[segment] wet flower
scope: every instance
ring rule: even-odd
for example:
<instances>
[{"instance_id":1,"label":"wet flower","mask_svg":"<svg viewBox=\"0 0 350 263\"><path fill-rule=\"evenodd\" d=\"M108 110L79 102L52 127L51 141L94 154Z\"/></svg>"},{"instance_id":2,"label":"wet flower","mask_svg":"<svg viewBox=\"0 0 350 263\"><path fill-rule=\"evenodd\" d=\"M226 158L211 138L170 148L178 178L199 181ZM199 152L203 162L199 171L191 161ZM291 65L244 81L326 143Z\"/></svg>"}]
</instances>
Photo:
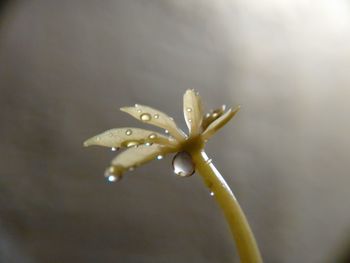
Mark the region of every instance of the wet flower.
<instances>
[{"instance_id":1,"label":"wet flower","mask_svg":"<svg viewBox=\"0 0 350 263\"><path fill-rule=\"evenodd\" d=\"M204 115L203 112L201 99L198 93L193 90L187 90L184 95L183 102L183 110L185 119L189 132L187 136L176 124L174 119L162 112L150 107L136 104L134 107L124 107L120 110L145 123L159 127L165 130L165 134L138 128L133 128L127 127L108 130L85 141L83 146L88 146L95 145L108 147L113 150L120 149L126 149L111 161L111 166L107 168L105 175L109 181L116 181L120 179L125 171L133 169L143 164L155 159L161 159L166 155L170 153L178 153L177 156L183 157L176 162L180 165L191 162L191 154L196 151L201 151L205 143L238 112L240 107L226 110L225 105ZM181 176L186 176L192 174L190 169L185 169L176 173Z\"/></svg>"}]
</instances>

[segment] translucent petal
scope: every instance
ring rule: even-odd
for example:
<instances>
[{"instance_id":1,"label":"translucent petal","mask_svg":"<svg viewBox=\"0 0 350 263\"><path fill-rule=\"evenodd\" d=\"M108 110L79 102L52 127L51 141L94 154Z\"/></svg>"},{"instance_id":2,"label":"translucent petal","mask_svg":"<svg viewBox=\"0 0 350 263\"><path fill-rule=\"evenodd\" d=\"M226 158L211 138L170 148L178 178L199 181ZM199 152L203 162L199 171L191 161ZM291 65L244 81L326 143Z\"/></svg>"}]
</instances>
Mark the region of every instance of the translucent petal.
<instances>
[{"instance_id":1,"label":"translucent petal","mask_svg":"<svg viewBox=\"0 0 350 263\"><path fill-rule=\"evenodd\" d=\"M200 133L201 132L202 114L203 116L202 104L200 96L193 90L187 90L184 95L183 101L183 105L184 115L187 126L189 130L190 135L196 135Z\"/></svg>"},{"instance_id":2,"label":"translucent petal","mask_svg":"<svg viewBox=\"0 0 350 263\"><path fill-rule=\"evenodd\" d=\"M128 147L132 143L136 144L135 145L147 143L154 143L166 145L169 145L171 142L168 137L159 133L147 130L136 128L131 128L125 127L127 128L119 128L108 130L85 141L83 146L88 146L95 145L118 148L123 147Z\"/></svg>"},{"instance_id":3,"label":"translucent petal","mask_svg":"<svg viewBox=\"0 0 350 263\"><path fill-rule=\"evenodd\" d=\"M201 137L202 135L203 140L207 140L214 134L230 120L231 120L240 109L240 106L233 110L231 108L227 111L221 116L211 123L207 128L202 134Z\"/></svg>"},{"instance_id":4,"label":"translucent petal","mask_svg":"<svg viewBox=\"0 0 350 263\"><path fill-rule=\"evenodd\" d=\"M224 113L226 109L226 105L222 105L220 108L213 110L212 111L208 113L203 116L202 127L203 131L215 120L224 114Z\"/></svg>"},{"instance_id":5,"label":"translucent petal","mask_svg":"<svg viewBox=\"0 0 350 263\"><path fill-rule=\"evenodd\" d=\"M147 146L142 145L137 147L132 147L119 154L116 158L112 160L112 166L118 167L118 171L122 172L131 168L134 168L152 160L153 160L159 155L163 156L168 153L173 151L173 149L169 147L153 144L155 145Z\"/></svg>"},{"instance_id":6,"label":"translucent petal","mask_svg":"<svg viewBox=\"0 0 350 263\"><path fill-rule=\"evenodd\" d=\"M173 119L166 114L153 108L146 106L136 104L134 107L124 107L120 110L129 114L135 118L143 122L168 130L171 135L178 140L182 140L185 139L186 135L179 129Z\"/></svg>"}]
</instances>

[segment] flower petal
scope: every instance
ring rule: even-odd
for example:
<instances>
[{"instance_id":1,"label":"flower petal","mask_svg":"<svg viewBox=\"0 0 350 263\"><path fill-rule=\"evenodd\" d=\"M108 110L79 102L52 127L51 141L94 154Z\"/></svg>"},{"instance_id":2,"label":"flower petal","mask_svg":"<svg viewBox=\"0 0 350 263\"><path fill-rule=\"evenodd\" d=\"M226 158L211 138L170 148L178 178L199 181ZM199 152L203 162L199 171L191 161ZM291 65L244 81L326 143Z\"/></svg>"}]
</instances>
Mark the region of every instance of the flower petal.
<instances>
[{"instance_id":1,"label":"flower petal","mask_svg":"<svg viewBox=\"0 0 350 263\"><path fill-rule=\"evenodd\" d=\"M226 109L226 105L222 105L221 107L211 111L203 116L202 127L203 131L215 120L224 114L224 113Z\"/></svg>"},{"instance_id":2,"label":"flower petal","mask_svg":"<svg viewBox=\"0 0 350 263\"><path fill-rule=\"evenodd\" d=\"M141 145L137 147L132 147L119 154L116 158L112 160L112 166L116 167L121 173L129 169L134 168L152 160L153 160L159 155L163 156L168 153L174 151L172 148L155 144L150 146Z\"/></svg>"},{"instance_id":3,"label":"flower petal","mask_svg":"<svg viewBox=\"0 0 350 263\"><path fill-rule=\"evenodd\" d=\"M166 114L153 108L147 106L136 104L135 107L122 107L120 110L129 114L135 118L143 122L168 130L171 135L178 140L182 140L186 138L185 134L183 133L181 129L179 129L173 119Z\"/></svg>"},{"instance_id":4,"label":"flower petal","mask_svg":"<svg viewBox=\"0 0 350 263\"><path fill-rule=\"evenodd\" d=\"M113 147L117 148L122 147L127 147L132 143L135 145L147 143L155 143L165 145L171 145L171 142L168 137L156 132L151 131L137 128L131 128L125 127L127 128L120 128L108 130L85 141L84 146L98 145L100 146Z\"/></svg>"},{"instance_id":5,"label":"flower petal","mask_svg":"<svg viewBox=\"0 0 350 263\"><path fill-rule=\"evenodd\" d=\"M203 140L207 140L214 134L230 120L231 120L240 109L240 107L239 105L236 109L232 110L231 108L221 116L211 123L207 128L202 134L201 137L202 135Z\"/></svg>"},{"instance_id":6,"label":"flower petal","mask_svg":"<svg viewBox=\"0 0 350 263\"><path fill-rule=\"evenodd\" d=\"M198 93L197 93L193 90L187 90L184 95L183 101L183 105L184 115L187 126L189 130L190 135L196 135L200 133L201 131L201 126L203 114L201 99Z\"/></svg>"}]
</instances>

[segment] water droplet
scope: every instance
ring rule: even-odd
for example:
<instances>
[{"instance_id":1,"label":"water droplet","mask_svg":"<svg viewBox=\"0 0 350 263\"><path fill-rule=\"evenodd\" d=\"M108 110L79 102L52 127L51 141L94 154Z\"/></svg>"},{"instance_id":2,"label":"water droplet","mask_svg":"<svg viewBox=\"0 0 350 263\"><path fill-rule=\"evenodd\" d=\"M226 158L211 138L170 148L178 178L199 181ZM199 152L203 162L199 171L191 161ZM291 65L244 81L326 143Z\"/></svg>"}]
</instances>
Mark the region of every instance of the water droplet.
<instances>
[{"instance_id":1,"label":"water droplet","mask_svg":"<svg viewBox=\"0 0 350 263\"><path fill-rule=\"evenodd\" d=\"M129 141L131 142L127 142L127 146L128 148L138 146L138 142L134 141Z\"/></svg>"},{"instance_id":2,"label":"water droplet","mask_svg":"<svg viewBox=\"0 0 350 263\"><path fill-rule=\"evenodd\" d=\"M191 123L192 121L192 119L187 120Z\"/></svg>"},{"instance_id":3,"label":"water droplet","mask_svg":"<svg viewBox=\"0 0 350 263\"><path fill-rule=\"evenodd\" d=\"M208 118L212 115L209 113L208 113L204 116L207 118Z\"/></svg>"},{"instance_id":4,"label":"water droplet","mask_svg":"<svg viewBox=\"0 0 350 263\"><path fill-rule=\"evenodd\" d=\"M114 147L113 148L112 146L111 151L116 151L118 149Z\"/></svg>"},{"instance_id":5,"label":"water droplet","mask_svg":"<svg viewBox=\"0 0 350 263\"><path fill-rule=\"evenodd\" d=\"M122 176L122 174L118 171L116 167L112 166L110 167L108 167L105 172L104 175L110 183L111 182L115 182L121 180Z\"/></svg>"},{"instance_id":6,"label":"water droplet","mask_svg":"<svg viewBox=\"0 0 350 263\"><path fill-rule=\"evenodd\" d=\"M151 119L151 115L148 113L144 113L140 115L140 119L143 121L150 121Z\"/></svg>"},{"instance_id":7,"label":"water droplet","mask_svg":"<svg viewBox=\"0 0 350 263\"><path fill-rule=\"evenodd\" d=\"M132 130L131 129L127 129L125 133L128 137L129 136L132 134Z\"/></svg>"},{"instance_id":8,"label":"water droplet","mask_svg":"<svg viewBox=\"0 0 350 263\"><path fill-rule=\"evenodd\" d=\"M190 154L184 151L182 152L180 152L175 155L172 162L174 173L179 176L184 177L191 176L195 171L194 162L193 164L192 158Z\"/></svg>"},{"instance_id":9,"label":"water droplet","mask_svg":"<svg viewBox=\"0 0 350 263\"><path fill-rule=\"evenodd\" d=\"M154 139L158 136L154 133L151 133L148 137L150 139Z\"/></svg>"},{"instance_id":10,"label":"water droplet","mask_svg":"<svg viewBox=\"0 0 350 263\"><path fill-rule=\"evenodd\" d=\"M187 112L192 112L192 108L189 107L187 108L186 109Z\"/></svg>"},{"instance_id":11,"label":"water droplet","mask_svg":"<svg viewBox=\"0 0 350 263\"><path fill-rule=\"evenodd\" d=\"M157 158L159 160L163 159L163 156L162 155L158 155Z\"/></svg>"},{"instance_id":12,"label":"water droplet","mask_svg":"<svg viewBox=\"0 0 350 263\"><path fill-rule=\"evenodd\" d=\"M217 118L218 116L218 112L217 114L216 112L212 114L213 119L214 118Z\"/></svg>"},{"instance_id":13,"label":"water droplet","mask_svg":"<svg viewBox=\"0 0 350 263\"><path fill-rule=\"evenodd\" d=\"M174 119L175 118L169 117L169 119L173 121Z\"/></svg>"},{"instance_id":14,"label":"water droplet","mask_svg":"<svg viewBox=\"0 0 350 263\"><path fill-rule=\"evenodd\" d=\"M167 134L169 134L169 132L166 128L164 132Z\"/></svg>"},{"instance_id":15,"label":"water droplet","mask_svg":"<svg viewBox=\"0 0 350 263\"><path fill-rule=\"evenodd\" d=\"M159 118L159 114L154 114L154 118L157 119Z\"/></svg>"},{"instance_id":16,"label":"water droplet","mask_svg":"<svg viewBox=\"0 0 350 263\"><path fill-rule=\"evenodd\" d=\"M135 104L135 107L139 107L139 105L137 104Z\"/></svg>"},{"instance_id":17,"label":"water droplet","mask_svg":"<svg viewBox=\"0 0 350 263\"><path fill-rule=\"evenodd\" d=\"M148 142L144 144L146 145L144 146L151 146L153 144Z\"/></svg>"},{"instance_id":18,"label":"water droplet","mask_svg":"<svg viewBox=\"0 0 350 263\"><path fill-rule=\"evenodd\" d=\"M210 196L214 196L216 194L213 192L214 191L210 192Z\"/></svg>"},{"instance_id":19,"label":"water droplet","mask_svg":"<svg viewBox=\"0 0 350 263\"><path fill-rule=\"evenodd\" d=\"M137 112L140 113L143 111L140 109L138 109Z\"/></svg>"},{"instance_id":20,"label":"water droplet","mask_svg":"<svg viewBox=\"0 0 350 263\"><path fill-rule=\"evenodd\" d=\"M96 141L100 141L100 137L96 137Z\"/></svg>"}]
</instances>

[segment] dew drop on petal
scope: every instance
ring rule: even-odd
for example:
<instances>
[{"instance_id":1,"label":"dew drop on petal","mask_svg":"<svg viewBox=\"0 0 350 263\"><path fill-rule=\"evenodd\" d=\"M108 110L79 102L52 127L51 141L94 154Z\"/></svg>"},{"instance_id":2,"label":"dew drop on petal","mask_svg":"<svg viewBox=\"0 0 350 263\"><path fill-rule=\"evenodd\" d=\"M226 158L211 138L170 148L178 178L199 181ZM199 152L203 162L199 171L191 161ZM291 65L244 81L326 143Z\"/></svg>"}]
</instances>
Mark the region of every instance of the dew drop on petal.
<instances>
[{"instance_id":1,"label":"dew drop on petal","mask_svg":"<svg viewBox=\"0 0 350 263\"><path fill-rule=\"evenodd\" d=\"M153 144L148 142L144 144L146 145L144 146L151 146Z\"/></svg>"},{"instance_id":2,"label":"dew drop on petal","mask_svg":"<svg viewBox=\"0 0 350 263\"><path fill-rule=\"evenodd\" d=\"M127 129L125 133L128 137L129 136L132 134L132 130L131 129Z\"/></svg>"},{"instance_id":3,"label":"dew drop on petal","mask_svg":"<svg viewBox=\"0 0 350 263\"><path fill-rule=\"evenodd\" d=\"M162 155L158 155L157 158L159 160L163 159L163 156Z\"/></svg>"},{"instance_id":4,"label":"dew drop on petal","mask_svg":"<svg viewBox=\"0 0 350 263\"><path fill-rule=\"evenodd\" d=\"M167 128L164 132L167 134L169 134L169 130L168 132Z\"/></svg>"},{"instance_id":5,"label":"dew drop on petal","mask_svg":"<svg viewBox=\"0 0 350 263\"><path fill-rule=\"evenodd\" d=\"M183 177L187 177L192 175L195 171L194 163L193 162L190 154L184 151L182 152L180 152L175 155L172 162L173 168L174 173L179 176Z\"/></svg>"},{"instance_id":6,"label":"dew drop on petal","mask_svg":"<svg viewBox=\"0 0 350 263\"><path fill-rule=\"evenodd\" d=\"M143 121L150 121L151 119L151 115L148 113L144 113L140 115L140 119Z\"/></svg>"},{"instance_id":7,"label":"dew drop on petal","mask_svg":"<svg viewBox=\"0 0 350 263\"><path fill-rule=\"evenodd\" d=\"M187 120L191 123L192 121L192 119Z\"/></svg>"},{"instance_id":8,"label":"dew drop on petal","mask_svg":"<svg viewBox=\"0 0 350 263\"><path fill-rule=\"evenodd\" d=\"M214 191L210 192L210 196L214 196L216 194L213 192Z\"/></svg>"},{"instance_id":9,"label":"dew drop on petal","mask_svg":"<svg viewBox=\"0 0 350 263\"><path fill-rule=\"evenodd\" d=\"M189 107L187 108L186 109L187 112L192 112L192 108Z\"/></svg>"},{"instance_id":10,"label":"dew drop on petal","mask_svg":"<svg viewBox=\"0 0 350 263\"><path fill-rule=\"evenodd\" d=\"M114 147L113 148L112 146L111 151L116 151L118 149Z\"/></svg>"},{"instance_id":11,"label":"dew drop on petal","mask_svg":"<svg viewBox=\"0 0 350 263\"><path fill-rule=\"evenodd\" d=\"M154 139L158 136L154 133L151 134L147 137L150 139Z\"/></svg>"},{"instance_id":12,"label":"dew drop on petal","mask_svg":"<svg viewBox=\"0 0 350 263\"><path fill-rule=\"evenodd\" d=\"M157 119L159 119L159 114L154 114L154 118Z\"/></svg>"},{"instance_id":13,"label":"dew drop on petal","mask_svg":"<svg viewBox=\"0 0 350 263\"><path fill-rule=\"evenodd\" d=\"M131 141L127 143L127 146L128 148L138 146L138 143L135 141Z\"/></svg>"},{"instance_id":14,"label":"dew drop on petal","mask_svg":"<svg viewBox=\"0 0 350 263\"><path fill-rule=\"evenodd\" d=\"M140 109L138 109L137 112L140 113L143 111Z\"/></svg>"}]
</instances>

